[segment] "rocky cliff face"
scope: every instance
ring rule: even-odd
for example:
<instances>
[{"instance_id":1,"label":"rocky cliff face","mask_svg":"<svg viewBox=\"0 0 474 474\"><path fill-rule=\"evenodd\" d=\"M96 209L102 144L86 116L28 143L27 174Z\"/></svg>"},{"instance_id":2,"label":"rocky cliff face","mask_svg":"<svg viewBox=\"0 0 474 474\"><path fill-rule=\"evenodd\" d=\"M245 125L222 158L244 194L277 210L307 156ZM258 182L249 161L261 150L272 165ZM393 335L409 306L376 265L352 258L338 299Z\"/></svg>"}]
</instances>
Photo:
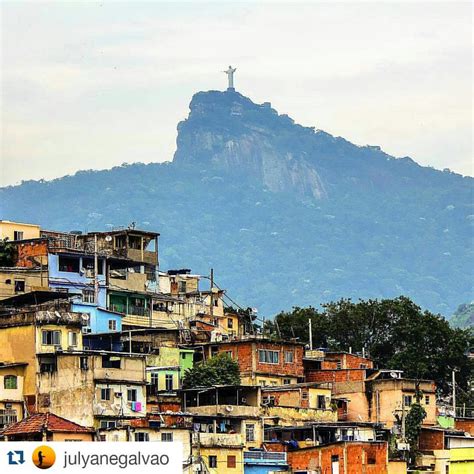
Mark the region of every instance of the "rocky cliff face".
<instances>
[{"instance_id":1,"label":"rocky cliff face","mask_svg":"<svg viewBox=\"0 0 474 474\"><path fill-rule=\"evenodd\" d=\"M180 166L185 165L202 167L233 174L252 176L271 192L292 192L302 196L307 195L320 199L326 197L327 193L322 180L314 164L310 162L305 151L293 146L292 140L285 140L285 136L296 131L314 135L313 130L294 125L293 121L287 116L281 116L268 104L258 105L236 92L211 92L195 94L191 102L189 118L178 125L177 150L174 157L174 163Z\"/></svg>"}]
</instances>

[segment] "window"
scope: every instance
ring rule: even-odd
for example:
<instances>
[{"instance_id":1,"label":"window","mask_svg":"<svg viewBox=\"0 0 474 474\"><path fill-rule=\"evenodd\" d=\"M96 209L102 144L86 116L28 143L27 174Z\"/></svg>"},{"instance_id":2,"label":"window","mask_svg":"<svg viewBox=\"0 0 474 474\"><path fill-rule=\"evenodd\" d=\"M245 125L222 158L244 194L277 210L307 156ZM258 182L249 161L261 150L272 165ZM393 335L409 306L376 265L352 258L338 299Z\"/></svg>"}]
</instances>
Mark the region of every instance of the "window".
<instances>
[{"instance_id":1,"label":"window","mask_svg":"<svg viewBox=\"0 0 474 474\"><path fill-rule=\"evenodd\" d=\"M161 433L161 441L164 442L172 442L173 440L173 433L169 433L163 432L165 433Z\"/></svg>"},{"instance_id":2,"label":"window","mask_svg":"<svg viewBox=\"0 0 474 474\"><path fill-rule=\"evenodd\" d=\"M363 369L367 369L368 368L367 364L360 364L360 368Z\"/></svg>"},{"instance_id":3,"label":"window","mask_svg":"<svg viewBox=\"0 0 474 474\"><path fill-rule=\"evenodd\" d=\"M217 307L218 307L219 303L219 301L216 297L216 299L214 299L214 306Z\"/></svg>"},{"instance_id":4,"label":"window","mask_svg":"<svg viewBox=\"0 0 474 474\"><path fill-rule=\"evenodd\" d=\"M102 368L121 368L121 361L120 357L108 356L102 356Z\"/></svg>"},{"instance_id":5,"label":"window","mask_svg":"<svg viewBox=\"0 0 474 474\"><path fill-rule=\"evenodd\" d=\"M336 364L336 369L342 369L342 363L341 361L337 361Z\"/></svg>"},{"instance_id":6,"label":"window","mask_svg":"<svg viewBox=\"0 0 474 474\"><path fill-rule=\"evenodd\" d=\"M232 350L228 351L225 351L224 354L228 357L232 359L233 358L233 354Z\"/></svg>"},{"instance_id":7,"label":"window","mask_svg":"<svg viewBox=\"0 0 474 474\"><path fill-rule=\"evenodd\" d=\"M140 432L136 432L138 433L135 433L135 441L138 442L148 442L149 440L149 433Z\"/></svg>"},{"instance_id":8,"label":"window","mask_svg":"<svg viewBox=\"0 0 474 474\"><path fill-rule=\"evenodd\" d=\"M408 407L409 406L411 406L412 402L412 396L410 395L405 395L404 398L404 405Z\"/></svg>"},{"instance_id":9,"label":"window","mask_svg":"<svg viewBox=\"0 0 474 474\"><path fill-rule=\"evenodd\" d=\"M260 384L263 388L264 387L266 386L266 380L262 379L261 381L260 379Z\"/></svg>"},{"instance_id":10,"label":"window","mask_svg":"<svg viewBox=\"0 0 474 474\"><path fill-rule=\"evenodd\" d=\"M12 375L6 375L4 378L4 388L7 389L16 389L18 388L17 377L18 376Z\"/></svg>"},{"instance_id":11,"label":"window","mask_svg":"<svg viewBox=\"0 0 474 474\"><path fill-rule=\"evenodd\" d=\"M430 396L425 396L425 404L428 405L430 404Z\"/></svg>"},{"instance_id":12,"label":"window","mask_svg":"<svg viewBox=\"0 0 474 474\"><path fill-rule=\"evenodd\" d=\"M42 333L42 344L45 345L61 345L61 332L57 330L43 330Z\"/></svg>"},{"instance_id":13,"label":"window","mask_svg":"<svg viewBox=\"0 0 474 474\"><path fill-rule=\"evenodd\" d=\"M80 359L80 369L83 370L88 370L89 366L88 365L88 357L84 356L81 356Z\"/></svg>"},{"instance_id":14,"label":"window","mask_svg":"<svg viewBox=\"0 0 474 474\"><path fill-rule=\"evenodd\" d=\"M165 390L168 391L172 391L173 389L173 382L174 376L171 374L166 374L165 377Z\"/></svg>"},{"instance_id":15,"label":"window","mask_svg":"<svg viewBox=\"0 0 474 474\"><path fill-rule=\"evenodd\" d=\"M64 256L59 256L59 271L63 272L67 272L78 273L80 269L79 258L70 257Z\"/></svg>"},{"instance_id":16,"label":"window","mask_svg":"<svg viewBox=\"0 0 474 474\"><path fill-rule=\"evenodd\" d=\"M114 428L116 427L116 421L114 420L102 420L100 423L100 427L101 429Z\"/></svg>"},{"instance_id":17,"label":"window","mask_svg":"<svg viewBox=\"0 0 474 474\"><path fill-rule=\"evenodd\" d=\"M82 290L82 302L85 303L94 303L95 301L95 294L94 290Z\"/></svg>"},{"instance_id":18,"label":"window","mask_svg":"<svg viewBox=\"0 0 474 474\"><path fill-rule=\"evenodd\" d=\"M51 373L57 371L57 361L56 357L52 356L40 356L39 359L40 369L40 373Z\"/></svg>"},{"instance_id":19,"label":"window","mask_svg":"<svg viewBox=\"0 0 474 474\"><path fill-rule=\"evenodd\" d=\"M261 363L278 364L279 362L279 353L278 351L270 350L259 350L259 362Z\"/></svg>"},{"instance_id":20,"label":"window","mask_svg":"<svg viewBox=\"0 0 474 474\"><path fill-rule=\"evenodd\" d=\"M159 382L159 374L157 373L151 373L151 384L156 387L158 386Z\"/></svg>"},{"instance_id":21,"label":"window","mask_svg":"<svg viewBox=\"0 0 474 474\"><path fill-rule=\"evenodd\" d=\"M23 240L24 236L24 232L22 231L14 231L14 239L12 240Z\"/></svg>"},{"instance_id":22,"label":"window","mask_svg":"<svg viewBox=\"0 0 474 474\"><path fill-rule=\"evenodd\" d=\"M14 285L14 289L15 293L18 293L25 292L25 281L23 280L15 280Z\"/></svg>"},{"instance_id":23,"label":"window","mask_svg":"<svg viewBox=\"0 0 474 474\"><path fill-rule=\"evenodd\" d=\"M284 378L283 381L283 385L287 385L291 384L291 379L287 378Z\"/></svg>"},{"instance_id":24,"label":"window","mask_svg":"<svg viewBox=\"0 0 474 474\"><path fill-rule=\"evenodd\" d=\"M236 456L232 455L228 455L227 458L227 468L235 468L236 466Z\"/></svg>"},{"instance_id":25,"label":"window","mask_svg":"<svg viewBox=\"0 0 474 474\"><path fill-rule=\"evenodd\" d=\"M9 425L17 422L18 420L17 412L16 410L8 409L0 409L0 428L5 428Z\"/></svg>"},{"instance_id":26,"label":"window","mask_svg":"<svg viewBox=\"0 0 474 474\"><path fill-rule=\"evenodd\" d=\"M309 396L309 394L307 390L303 390L301 394L302 401L303 400L308 400Z\"/></svg>"},{"instance_id":27,"label":"window","mask_svg":"<svg viewBox=\"0 0 474 474\"><path fill-rule=\"evenodd\" d=\"M285 351L285 363L293 363L294 361L294 355L293 351Z\"/></svg>"},{"instance_id":28,"label":"window","mask_svg":"<svg viewBox=\"0 0 474 474\"><path fill-rule=\"evenodd\" d=\"M186 293L186 281L179 281L179 287L178 292L181 293Z\"/></svg>"},{"instance_id":29,"label":"window","mask_svg":"<svg viewBox=\"0 0 474 474\"><path fill-rule=\"evenodd\" d=\"M78 334L75 332L70 331L68 334L68 345L69 347L73 347L77 346L77 338Z\"/></svg>"},{"instance_id":30,"label":"window","mask_svg":"<svg viewBox=\"0 0 474 474\"><path fill-rule=\"evenodd\" d=\"M232 318L228 318L227 321L227 325L228 329L233 329L233 320Z\"/></svg>"},{"instance_id":31,"label":"window","mask_svg":"<svg viewBox=\"0 0 474 474\"><path fill-rule=\"evenodd\" d=\"M210 455L209 458L209 468L217 468L217 456L213 455Z\"/></svg>"},{"instance_id":32,"label":"window","mask_svg":"<svg viewBox=\"0 0 474 474\"><path fill-rule=\"evenodd\" d=\"M105 400L109 401L111 398L111 389L109 388L101 388L101 400Z\"/></svg>"},{"instance_id":33,"label":"window","mask_svg":"<svg viewBox=\"0 0 474 474\"><path fill-rule=\"evenodd\" d=\"M246 442L255 442L255 425L253 424L246 424Z\"/></svg>"},{"instance_id":34,"label":"window","mask_svg":"<svg viewBox=\"0 0 474 474\"><path fill-rule=\"evenodd\" d=\"M108 320L108 327L110 331L116 331L117 329L117 321L115 320Z\"/></svg>"},{"instance_id":35,"label":"window","mask_svg":"<svg viewBox=\"0 0 474 474\"><path fill-rule=\"evenodd\" d=\"M82 262L82 267L86 270L91 271L93 276L93 274L95 269L95 263L93 258L83 257ZM98 259L98 272L99 276L104 274L103 270L104 266L104 261L100 259Z\"/></svg>"},{"instance_id":36,"label":"window","mask_svg":"<svg viewBox=\"0 0 474 474\"><path fill-rule=\"evenodd\" d=\"M326 400L324 395L318 395L317 400L317 408L320 409L326 409Z\"/></svg>"},{"instance_id":37,"label":"window","mask_svg":"<svg viewBox=\"0 0 474 474\"><path fill-rule=\"evenodd\" d=\"M130 402L136 402L137 400L137 389L128 389L127 392L127 400Z\"/></svg>"}]
</instances>

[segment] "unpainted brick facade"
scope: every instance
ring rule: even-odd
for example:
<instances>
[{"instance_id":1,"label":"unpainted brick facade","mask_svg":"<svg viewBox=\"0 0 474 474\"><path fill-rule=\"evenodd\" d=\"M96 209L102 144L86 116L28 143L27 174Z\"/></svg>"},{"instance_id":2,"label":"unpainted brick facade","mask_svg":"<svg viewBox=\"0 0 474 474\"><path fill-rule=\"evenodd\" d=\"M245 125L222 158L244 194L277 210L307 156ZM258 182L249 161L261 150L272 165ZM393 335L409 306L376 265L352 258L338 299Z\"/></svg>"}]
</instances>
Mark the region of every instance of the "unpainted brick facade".
<instances>
[{"instance_id":1,"label":"unpainted brick facade","mask_svg":"<svg viewBox=\"0 0 474 474\"><path fill-rule=\"evenodd\" d=\"M320 470L321 474L331 474L333 472L333 464L337 463L339 468L339 472L349 474L358 474L362 473L371 474L386 474L388 470L387 444L383 442L342 442L326 446L306 448L288 452L288 462L292 471L301 470Z\"/></svg>"}]
</instances>

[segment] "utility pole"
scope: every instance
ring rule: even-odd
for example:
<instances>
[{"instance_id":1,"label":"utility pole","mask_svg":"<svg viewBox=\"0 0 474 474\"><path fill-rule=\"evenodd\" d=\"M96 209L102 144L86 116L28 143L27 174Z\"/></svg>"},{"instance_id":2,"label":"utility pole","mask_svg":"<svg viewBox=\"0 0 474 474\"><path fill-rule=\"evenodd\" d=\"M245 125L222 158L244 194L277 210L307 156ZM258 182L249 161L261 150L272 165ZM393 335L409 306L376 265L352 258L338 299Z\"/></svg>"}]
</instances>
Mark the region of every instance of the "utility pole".
<instances>
[{"instance_id":1,"label":"utility pole","mask_svg":"<svg viewBox=\"0 0 474 474\"><path fill-rule=\"evenodd\" d=\"M454 418L456 418L456 384L455 373L455 369L453 369L452 372L452 394L453 408Z\"/></svg>"},{"instance_id":2,"label":"utility pole","mask_svg":"<svg viewBox=\"0 0 474 474\"><path fill-rule=\"evenodd\" d=\"M94 234L94 302L97 306L98 304L99 287L98 274L98 261L97 240L97 234Z\"/></svg>"},{"instance_id":3,"label":"utility pole","mask_svg":"<svg viewBox=\"0 0 474 474\"><path fill-rule=\"evenodd\" d=\"M310 350L313 350L313 346L312 331L312 321L310 317L309 322L309 340Z\"/></svg>"},{"instance_id":4,"label":"utility pole","mask_svg":"<svg viewBox=\"0 0 474 474\"><path fill-rule=\"evenodd\" d=\"M406 442L405 433L405 409L404 396L402 393L402 413L401 430L401 434L402 442L404 443Z\"/></svg>"},{"instance_id":5,"label":"utility pole","mask_svg":"<svg viewBox=\"0 0 474 474\"><path fill-rule=\"evenodd\" d=\"M210 314L211 322L214 323L213 319L214 311L213 309L214 305L213 291L214 283L214 272L212 267L210 270Z\"/></svg>"}]
</instances>

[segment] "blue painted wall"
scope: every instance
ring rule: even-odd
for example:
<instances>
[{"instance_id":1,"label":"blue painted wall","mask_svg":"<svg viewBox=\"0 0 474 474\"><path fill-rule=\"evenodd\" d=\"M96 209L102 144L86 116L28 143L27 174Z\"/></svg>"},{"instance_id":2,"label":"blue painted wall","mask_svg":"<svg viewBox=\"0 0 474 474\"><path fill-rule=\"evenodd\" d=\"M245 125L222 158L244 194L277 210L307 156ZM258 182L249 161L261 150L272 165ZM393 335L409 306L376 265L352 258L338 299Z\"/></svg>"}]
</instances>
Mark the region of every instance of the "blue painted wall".
<instances>
[{"instance_id":1,"label":"blue painted wall","mask_svg":"<svg viewBox=\"0 0 474 474\"><path fill-rule=\"evenodd\" d=\"M91 333L99 333L112 332L109 325L109 321L115 321L116 331L122 331L122 315L105 310L92 304L78 302L74 302L72 306L73 311L88 313L90 316L90 322L89 326L91 330Z\"/></svg>"},{"instance_id":2,"label":"blue painted wall","mask_svg":"<svg viewBox=\"0 0 474 474\"><path fill-rule=\"evenodd\" d=\"M94 286L94 279L86 276L86 272L68 272L59 270L59 255L55 254L48 254L48 261L49 284L52 289L58 289L60 288L67 289L70 294L76 294L82 297L82 290L85 289L93 290ZM107 307L106 285L105 268L105 259L101 259L98 260L102 262L103 274L98 276L99 287L98 300L98 307ZM84 267L83 262L84 257L80 257L79 270Z\"/></svg>"}]
</instances>

